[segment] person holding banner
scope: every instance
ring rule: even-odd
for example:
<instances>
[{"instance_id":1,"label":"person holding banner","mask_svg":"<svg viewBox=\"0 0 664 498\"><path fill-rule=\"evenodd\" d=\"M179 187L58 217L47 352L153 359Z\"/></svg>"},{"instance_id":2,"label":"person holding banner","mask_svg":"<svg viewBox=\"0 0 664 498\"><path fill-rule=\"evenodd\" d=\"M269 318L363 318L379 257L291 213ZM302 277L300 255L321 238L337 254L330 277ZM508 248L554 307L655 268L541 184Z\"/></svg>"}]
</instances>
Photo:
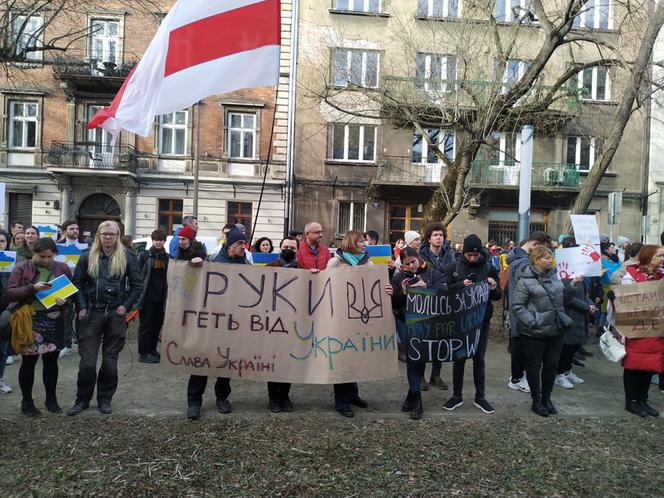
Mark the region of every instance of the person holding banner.
<instances>
[{"instance_id":1,"label":"person holding banner","mask_svg":"<svg viewBox=\"0 0 664 498\"><path fill-rule=\"evenodd\" d=\"M45 406L50 413L62 413L57 400L56 391L58 376L58 364L59 350L63 347L64 337L64 309L68 304L66 300L57 298L55 306L47 309L35 295L50 288L49 282L62 275L71 278L71 271L65 263L53 261L58 249L52 238L46 237L37 240L33 245L34 255L31 259L17 263L10 276L5 298L10 305L9 309L13 312L24 306L34 311L31 325L33 342L25 351L19 351L22 355L22 361L19 373L19 383L22 394L21 412L30 418L42 415L35 405L32 395L35 367L40 356L42 357L43 369L42 375L46 393Z\"/></svg>"},{"instance_id":2,"label":"person holding banner","mask_svg":"<svg viewBox=\"0 0 664 498\"><path fill-rule=\"evenodd\" d=\"M664 375L664 337L652 337L630 338L625 337L625 348L626 354L622 362L624 370L623 377L627 411L641 417L653 416L658 418L659 412L648 404L648 394L653 374ZM627 271L621 282L622 285L660 280L664 278L664 248L653 245L645 245L639 252L637 258L639 263L627 266Z\"/></svg>"},{"instance_id":3,"label":"person holding banner","mask_svg":"<svg viewBox=\"0 0 664 498\"><path fill-rule=\"evenodd\" d=\"M118 381L117 366L118 356L126 342L126 319L127 311L133 308L140 297L142 285L140 271L136 257L123 246L120 240L120 227L115 221L108 220L101 223L98 227L92 248L81 255L74 271L74 285L80 290L76 295L80 330L78 331L80 360L78 373L76 401L68 412L68 416L74 416L87 409L94 393L96 383L98 410L106 416L112 412L111 402L117 388ZM101 346L102 354L101 367L97 373L97 357Z\"/></svg>"},{"instance_id":4,"label":"person holding banner","mask_svg":"<svg viewBox=\"0 0 664 498\"><path fill-rule=\"evenodd\" d=\"M260 253L272 253L274 249L272 241L267 237L260 237L254 244L252 248L253 252Z\"/></svg>"},{"instance_id":5,"label":"person holding banner","mask_svg":"<svg viewBox=\"0 0 664 498\"><path fill-rule=\"evenodd\" d=\"M572 319L565 313L564 302L565 288L557 276L552 252L545 246L536 246L529 253L529 264L523 271L515 286L511 308L517 321L517 328L526 354L527 368L526 372L532 399L532 411L541 417L557 414L557 410L550 400L563 343L563 331L572 325Z\"/></svg>"},{"instance_id":6,"label":"person holding banner","mask_svg":"<svg viewBox=\"0 0 664 498\"><path fill-rule=\"evenodd\" d=\"M34 246L36 242L39 238L39 230L35 226L31 226L26 229L25 234L25 238L22 244L16 249L17 253L16 263L23 261L31 259L34 253Z\"/></svg>"},{"instance_id":7,"label":"person holding banner","mask_svg":"<svg viewBox=\"0 0 664 498\"><path fill-rule=\"evenodd\" d=\"M321 243L323 235L323 226L316 222L310 222L305 225L304 238L300 243L296 256L298 268L310 270L313 273L326 269L329 261L331 257L329 249L325 245Z\"/></svg>"},{"instance_id":8,"label":"person holding banner","mask_svg":"<svg viewBox=\"0 0 664 498\"><path fill-rule=\"evenodd\" d=\"M489 299L482 323L478 347L472 359L473 363L473 376L475 387L475 394L474 405L485 413L490 414L495 413L494 407L485 399L485 362L484 358L488 342L490 321L493 315L493 306L491 302L502 299L502 291L498 284L499 277L497 268L490 263L483 252L481 239L475 233L464 238L461 258L456 262L443 267L443 281L450 290L461 289L487 280L490 289ZM463 404L463 382L466 359L454 360L453 369L453 395L443 406L444 410L452 411Z\"/></svg>"},{"instance_id":9,"label":"person holding banner","mask_svg":"<svg viewBox=\"0 0 664 498\"><path fill-rule=\"evenodd\" d=\"M211 261L231 264L249 264L245 256L247 239L243 232L234 227L228 234L225 241L217 255ZM191 420L198 420L201 415L202 398L207 385L208 377L199 375L191 375L188 382L187 391L187 399L188 405L187 418ZM216 406L219 413L226 414L231 413L232 407L228 399L231 392L230 378L224 377L218 377L215 384ZM198 253L187 250L182 250L182 245L178 250L178 260L188 260L193 266L201 265L203 261L200 255L200 248ZM193 242L193 232L188 226L180 230L180 238L186 238Z\"/></svg>"}]
</instances>

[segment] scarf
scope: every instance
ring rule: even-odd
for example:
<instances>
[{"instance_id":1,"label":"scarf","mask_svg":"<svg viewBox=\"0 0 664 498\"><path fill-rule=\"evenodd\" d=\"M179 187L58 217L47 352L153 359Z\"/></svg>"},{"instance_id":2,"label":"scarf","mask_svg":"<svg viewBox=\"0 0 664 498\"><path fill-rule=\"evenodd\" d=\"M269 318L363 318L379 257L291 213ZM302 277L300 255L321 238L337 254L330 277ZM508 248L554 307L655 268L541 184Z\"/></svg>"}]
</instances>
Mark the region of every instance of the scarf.
<instances>
[{"instance_id":1,"label":"scarf","mask_svg":"<svg viewBox=\"0 0 664 498\"><path fill-rule=\"evenodd\" d=\"M353 254L346 252L342 252L341 254L344 260L352 266L356 266L361 262L365 255L364 253L354 254Z\"/></svg>"}]
</instances>

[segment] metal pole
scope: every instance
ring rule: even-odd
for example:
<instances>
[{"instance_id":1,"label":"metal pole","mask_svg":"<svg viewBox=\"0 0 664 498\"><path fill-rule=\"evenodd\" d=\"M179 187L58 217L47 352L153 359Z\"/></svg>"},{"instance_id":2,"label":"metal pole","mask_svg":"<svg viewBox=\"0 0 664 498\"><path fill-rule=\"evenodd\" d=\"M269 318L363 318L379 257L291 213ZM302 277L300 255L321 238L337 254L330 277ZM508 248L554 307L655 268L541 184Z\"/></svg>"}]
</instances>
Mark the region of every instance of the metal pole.
<instances>
[{"instance_id":1,"label":"metal pole","mask_svg":"<svg viewBox=\"0 0 664 498\"><path fill-rule=\"evenodd\" d=\"M194 116L195 126L193 148L194 159L193 166L193 206L192 215L198 219L199 191L199 155L200 127L200 103L196 103L194 106Z\"/></svg>"},{"instance_id":2,"label":"metal pole","mask_svg":"<svg viewBox=\"0 0 664 498\"><path fill-rule=\"evenodd\" d=\"M518 241L526 240L530 231L531 188L532 165L533 155L533 125L523 125L521 133L521 157L518 218Z\"/></svg>"},{"instance_id":3,"label":"metal pole","mask_svg":"<svg viewBox=\"0 0 664 498\"><path fill-rule=\"evenodd\" d=\"M298 35L299 13L299 5L298 0L293 0L292 4L291 21L291 42L289 76L288 107L287 136L286 179L285 214L284 236L293 228L294 156L295 111L296 107L297 58L298 50Z\"/></svg>"}]
</instances>

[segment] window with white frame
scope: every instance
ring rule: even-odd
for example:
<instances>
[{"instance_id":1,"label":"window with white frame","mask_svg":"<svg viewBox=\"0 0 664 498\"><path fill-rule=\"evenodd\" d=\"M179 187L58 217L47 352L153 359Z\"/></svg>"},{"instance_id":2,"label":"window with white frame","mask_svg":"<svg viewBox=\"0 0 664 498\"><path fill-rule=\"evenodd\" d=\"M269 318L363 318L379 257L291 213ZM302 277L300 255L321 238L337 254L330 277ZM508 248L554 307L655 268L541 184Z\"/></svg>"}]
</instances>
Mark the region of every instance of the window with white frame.
<instances>
[{"instance_id":1,"label":"window with white frame","mask_svg":"<svg viewBox=\"0 0 664 498\"><path fill-rule=\"evenodd\" d=\"M520 161L521 143L521 137L520 133L511 134L499 133L492 133L487 142L489 147L488 157L491 165L506 166L513 166Z\"/></svg>"},{"instance_id":2,"label":"window with white frame","mask_svg":"<svg viewBox=\"0 0 664 498\"><path fill-rule=\"evenodd\" d=\"M369 125L347 124L337 123L332 125L332 134L331 145L329 155L330 159L336 160L366 162L375 162L376 141L377 127Z\"/></svg>"},{"instance_id":3,"label":"window with white frame","mask_svg":"<svg viewBox=\"0 0 664 498\"><path fill-rule=\"evenodd\" d=\"M159 121L159 153L163 155L184 155L186 150L187 122L187 111L180 111L160 116Z\"/></svg>"},{"instance_id":4,"label":"window with white frame","mask_svg":"<svg viewBox=\"0 0 664 498\"><path fill-rule=\"evenodd\" d=\"M613 6L611 0L588 0L584 3L580 12L575 18L573 22L573 27L577 28L596 29L613 29Z\"/></svg>"},{"instance_id":5,"label":"window with white frame","mask_svg":"<svg viewBox=\"0 0 664 498\"><path fill-rule=\"evenodd\" d=\"M529 61L511 59L508 60L503 74L502 81L503 85L501 91L502 93L506 93L510 89L521 79L531 64Z\"/></svg>"},{"instance_id":6,"label":"window with white frame","mask_svg":"<svg viewBox=\"0 0 664 498\"><path fill-rule=\"evenodd\" d=\"M87 129L88 139L89 142L94 142L94 145L90 144L89 149L92 154L102 154L113 155L113 137L111 133L102 128ZM103 109L103 105L88 105L87 111L88 123L96 113Z\"/></svg>"},{"instance_id":7,"label":"window with white frame","mask_svg":"<svg viewBox=\"0 0 664 498\"><path fill-rule=\"evenodd\" d=\"M366 204L362 202L339 201L338 206L339 208L337 230L337 234L344 234L350 230L357 230L363 232L365 231L366 211Z\"/></svg>"},{"instance_id":8,"label":"window with white frame","mask_svg":"<svg viewBox=\"0 0 664 498\"><path fill-rule=\"evenodd\" d=\"M255 159L257 156L257 142L256 138L257 134L257 115L254 113L228 112L227 117L228 123L228 154L230 158L237 159Z\"/></svg>"},{"instance_id":9,"label":"window with white frame","mask_svg":"<svg viewBox=\"0 0 664 498\"><path fill-rule=\"evenodd\" d=\"M443 18L447 17L456 18L460 17L460 0L418 0L417 9L417 17Z\"/></svg>"},{"instance_id":10,"label":"window with white frame","mask_svg":"<svg viewBox=\"0 0 664 498\"><path fill-rule=\"evenodd\" d=\"M24 57L26 61L42 60L42 51L34 49L42 45L43 23L43 16L33 16L17 15L12 17L12 30L13 36L16 41L15 55Z\"/></svg>"},{"instance_id":11,"label":"window with white frame","mask_svg":"<svg viewBox=\"0 0 664 498\"><path fill-rule=\"evenodd\" d=\"M416 81L416 87L428 90L435 90L443 92L452 91L454 88L453 83L456 79L456 59L454 56L437 54L417 53Z\"/></svg>"},{"instance_id":12,"label":"window with white frame","mask_svg":"<svg viewBox=\"0 0 664 498\"><path fill-rule=\"evenodd\" d=\"M495 7L495 19L499 22L512 23L519 22L531 24L535 24L539 22L531 5L531 0L496 0Z\"/></svg>"},{"instance_id":13,"label":"window with white frame","mask_svg":"<svg viewBox=\"0 0 664 498\"><path fill-rule=\"evenodd\" d=\"M93 19L91 22L91 33L90 58L96 61L96 71L101 73L104 68L104 63L111 63L117 65L120 61L120 21L109 19Z\"/></svg>"},{"instance_id":14,"label":"window with white frame","mask_svg":"<svg viewBox=\"0 0 664 498\"><path fill-rule=\"evenodd\" d=\"M8 139L9 147L26 149L35 148L37 139L38 111L38 103L34 102L29 102L9 101L9 122Z\"/></svg>"},{"instance_id":15,"label":"window with white frame","mask_svg":"<svg viewBox=\"0 0 664 498\"><path fill-rule=\"evenodd\" d=\"M601 155L603 148L603 138L593 137L567 136L566 161L569 164L573 164L577 165L579 171L584 172L589 172L597 158Z\"/></svg>"},{"instance_id":16,"label":"window with white frame","mask_svg":"<svg viewBox=\"0 0 664 498\"><path fill-rule=\"evenodd\" d=\"M379 62L379 52L377 51L354 49L336 48L334 51L334 86L345 86L352 85L360 87L372 88L378 86Z\"/></svg>"},{"instance_id":17,"label":"window with white frame","mask_svg":"<svg viewBox=\"0 0 664 498\"><path fill-rule=\"evenodd\" d=\"M379 13L381 12L381 0L335 0L335 9L341 11L356 12Z\"/></svg>"},{"instance_id":18,"label":"window with white frame","mask_svg":"<svg viewBox=\"0 0 664 498\"><path fill-rule=\"evenodd\" d=\"M610 89L609 72L607 67L594 67L587 68L579 72L577 78L577 87L582 90L581 97L583 99L598 101L606 101L610 100Z\"/></svg>"},{"instance_id":19,"label":"window with white frame","mask_svg":"<svg viewBox=\"0 0 664 498\"><path fill-rule=\"evenodd\" d=\"M429 143L417 129L413 129L412 164L437 164L442 162ZM436 144L441 152L452 162L455 156L455 136L453 131L430 128L424 130L427 134L432 144Z\"/></svg>"}]
</instances>

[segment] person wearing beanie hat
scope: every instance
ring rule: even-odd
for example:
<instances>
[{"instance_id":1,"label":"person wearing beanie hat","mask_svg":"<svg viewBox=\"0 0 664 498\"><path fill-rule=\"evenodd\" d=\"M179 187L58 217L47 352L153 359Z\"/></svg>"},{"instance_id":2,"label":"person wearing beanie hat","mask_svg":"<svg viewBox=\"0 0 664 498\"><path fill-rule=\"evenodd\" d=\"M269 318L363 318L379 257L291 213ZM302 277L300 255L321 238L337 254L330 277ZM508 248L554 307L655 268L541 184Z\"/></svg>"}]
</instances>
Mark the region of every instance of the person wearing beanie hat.
<instances>
[{"instance_id":1,"label":"person wearing beanie hat","mask_svg":"<svg viewBox=\"0 0 664 498\"><path fill-rule=\"evenodd\" d=\"M419 233L413 230L405 231L404 237L405 247L411 247L416 250L419 251L421 244L421 237Z\"/></svg>"},{"instance_id":2,"label":"person wearing beanie hat","mask_svg":"<svg viewBox=\"0 0 664 498\"><path fill-rule=\"evenodd\" d=\"M618 249L617 251L620 263L623 263L625 259L625 251L630 244L631 243L629 238L623 236L619 236L616 240L616 245Z\"/></svg>"},{"instance_id":3,"label":"person wearing beanie hat","mask_svg":"<svg viewBox=\"0 0 664 498\"><path fill-rule=\"evenodd\" d=\"M236 264L248 264L245 254L247 239L246 235L239 228L234 228L227 235L226 240L217 254L211 261Z\"/></svg>"},{"instance_id":4,"label":"person wearing beanie hat","mask_svg":"<svg viewBox=\"0 0 664 498\"><path fill-rule=\"evenodd\" d=\"M185 226L179 230L177 238L178 240L176 248L175 259L191 261L194 264L200 264L206 258L205 250L200 242L195 240L195 231L189 226Z\"/></svg>"},{"instance_id":5,"label":"person wearing beanie hat","mask_svg":"<svg viewBox=\"0 0 664 498\"><path fill-rule=\"evenodd\" d=\"M178 237L182 237L186 238L190 240L194 240L195 238L195 234L193 230L190 226L184 226L180 231L178 235Z\"/></svg>"},{"instance_id":6,"label":"person wearing beanie hat","mask_svg":"<svg viewBox=\"0 0 664 498\"><path fill-rule=\"evenodd\" d=\"M443 269L443 276L442 280L448 287L450 291L458 290L483 282L488 282L490 290L489 300L481 327L479 343L473 359L473 375L475 387L475 394L474 405L485 413L490 414L496 412L485 398L485 362L484 358L487 347L489 332L489 327L493 312L492 302L502 299L502 291L498 284L499 276L497 268L490 264L484 252L481 239L474 233L464 238L461 258L457 262L446 265ZM453 361L453 395L443 406L444 410L452 411L463 404L463 382L466 359Z\"/></svg>"}]
</instances>

